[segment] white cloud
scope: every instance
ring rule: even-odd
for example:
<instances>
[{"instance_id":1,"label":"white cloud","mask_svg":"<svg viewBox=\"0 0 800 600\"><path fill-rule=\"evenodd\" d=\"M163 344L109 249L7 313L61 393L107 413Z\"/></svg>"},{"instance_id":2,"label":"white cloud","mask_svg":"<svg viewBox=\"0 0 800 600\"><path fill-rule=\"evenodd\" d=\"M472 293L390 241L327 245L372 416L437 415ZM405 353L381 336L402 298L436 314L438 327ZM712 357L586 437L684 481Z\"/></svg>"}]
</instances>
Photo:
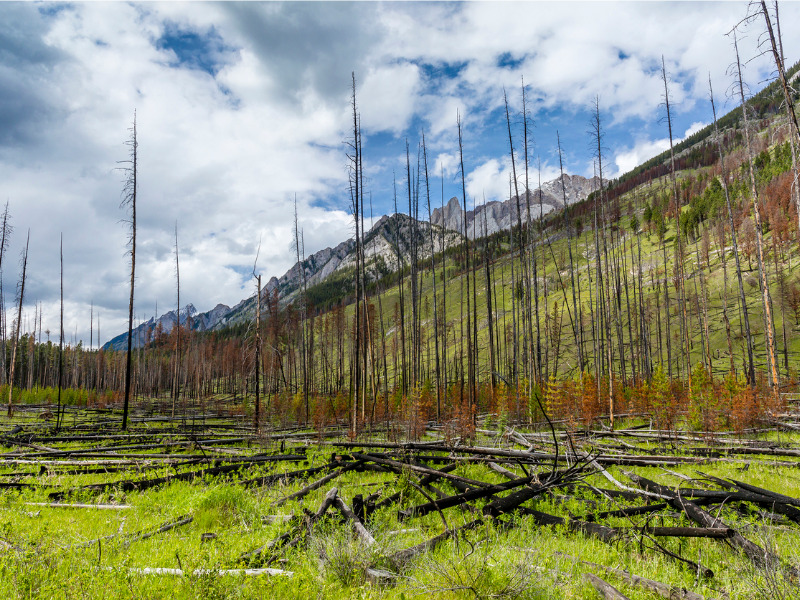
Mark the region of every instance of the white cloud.
<instances>
[{"instance_id":1,"label":"white cloud","mask_svg":"<svg viewBox=\"0 0 800 600\"><path fill-rule=\"evenodd\" d=\"M101 315L105 339L123 330L127 296L124 214L118 209L122 175L113 169L127 156L124 144L134 108L138 114L140 166L137 304L142 314L173 302L172 237L175 220L180 228L182 297L204 311L220 301L231 305L253 291L249 277L259 237L263 240L259 265L266 276L281 275L293 262L293 198L296 193L307 253L342 241L350 233L345 148L351 125L348 101L351 70L359 81L359 102L368 146L379 157L365 156L377 189L388 178L400 147L377 144L423 126L436 170L452 179L459 169L455 113L462 115L470 198L505 199L508 195L507 139L499 121L504 87L513 106L519 106L519 84L524 75L534 119L546 111L562 130L587 127L573 118L598 94L613 127L657 120L663 89L659 73L662 52L672 75L671 100L678 114L706 101L708 70L720 81L731 56L729 41L722 36L741 16L742 6L728 3L304 3L230 3L80 3L51 6L21 3L0 3L0 178L17 228L4 270L6 290L14 286L16 260L24 231L31 226L30 301L41 300L50 329L57 322L58 238L63 230L68 327L88 339L88 306L93 301ZM179 54L157 42L170 27L193 32L201 41L212 33L222 42L210 52L218 62L213 73L176 63ZM664 141L647 131L636 141L619 144L613 160L620 173L665 148ZM800 52L800 4L781 6L787 56ZM747 79L755 89L770 71L767 59L748 64ZM588 161L574 134L570 154L574 170ZM559 174L545 163L543 182ZM385 211L385 199L375 198L375 214ZM752 56L756 34L742 44Z\"/></svg>"},{"instance_id":2,"label":"white cloud","mask_svg":"<svg viewBox=\"0 0 800 600\"><path fill-rule=\"evenodd\" d=\"M641 140L632 148L619 151L614 155L614 161L618 171L612 177L618 177L646 161L669 149L670 145L669 138L664 138L655 140ZM673 140L673 145L677 144L705 127L709 123L697 122L693 122L685 132L682 138Z\"/></svg>"},{"instance_id":3,"label":"white cloud","mask_svg":"<svg viewBox=\"0 0 800 600\"><path fill-rule=\"evenodd\" d=\"M501 163L498 159L489 159L467 174L466 181L466 187L468 204L472 205L473 201L479 204L483 203L484 197L487 201L496 200L502 201L509 198L509 184L512 166Z\"/></svg>"},{"instance_id":4,"label":"white cloud","mask_svg":"<svg viewBox=\"0 0 800 600\"><path fill-rule=\"evenodd\" d=\"M687 138L701 130L708 125L708 123L702 122L693 122L690 126L684 133L683 139Z\"/></svg>"},{"instance_id":5,"label":"white cloud","mask_svg":"<svg viewBox=\"0 0 800 600\"><path fill-rule=\"evenodd\" d=\"M358 93L357 98L362 119L362 126L368 131L389 131L397 135L406 129L415 110L416 95L420 86L419 69L415 64L406 63L378 68L373 68L368 71Z\"/></svg>"},{"instance_id":6,"label":"white cloud","mask_svg":"<svg viewBox=\"0 0 800 600\"><path fill-rule=\"evenodd\" d=\"M441 172L446 177L452 178L460 171L460 164L458 155L454 153L440 153L435 160L435 165L433 173L438 176Z\"/></svg>"}]
</instances>

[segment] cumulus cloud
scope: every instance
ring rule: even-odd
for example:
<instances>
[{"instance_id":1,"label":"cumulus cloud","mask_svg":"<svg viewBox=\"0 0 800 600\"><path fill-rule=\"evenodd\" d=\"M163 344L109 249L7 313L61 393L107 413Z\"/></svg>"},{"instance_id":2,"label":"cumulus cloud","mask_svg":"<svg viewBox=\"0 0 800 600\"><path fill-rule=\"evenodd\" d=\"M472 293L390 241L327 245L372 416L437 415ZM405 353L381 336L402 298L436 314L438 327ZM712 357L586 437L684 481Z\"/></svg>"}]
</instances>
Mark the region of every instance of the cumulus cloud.
<instances>
[{"instance_id":1,"label":"cumulus cloud","mask_svg":"<svg viewBox=\"0 0 800 600\"><path fill-rule=\"evenodd\" d=\"M617 173L612 176L617 177L631 170L640 164L669 149L670 145L668 138L653 140L641 140L632 148L619 151L614 155L614 161L617 168ZM672 140L676 144L704 128L709 123L699 122L693 122L685 132L682 138Z\"/></svg>"},{"instance_id":2,"label":"cumulus cloud","mask_svg":"<svg viewBox=\"0 0 800 600\"><path fill-rule=\"evenodd\" d=\"M31 228L29 299L40 301L50 330L57 321L58 242L63 231L68 329L88 340L90 302L103 321L104 340L124 330L128 289L125 214L118 208L123 174L116 169L127 157L126 138L136 109L140 156L137 311L143 317L173 302L174 225L179 223L182 297L204 311L219 302L233 304L253 291L249 278L259 238L263 244L259 264L264 276L281 275L294 261L292 242L295 193L307 253L338 243L351 234L345 141L351 136L350 73L355 71L375 215L391 211L391 176L405 136L412 145L424 129L436 177L443 169L449 192L460 188L456 115L462 116L469 199L506 199L509 167L502 92L508 90L516 145L520 143L519 87L524 76L538 153L548 157L558 128L566 145L567 172L583 171L591 153L584 141L586 108L597 95L609 120L608 146L620 173L663 149L663 133L642 123L657 122L663 89L659 76L662 52L672 77L670 97L687 136L709 118L697 108L705 102L708 70L720 82L732 54L724 34L741 16L741 7L728 3L575 3L229 3L148 3L0 4L0 179L17 229L4 271L6 290L16 283L13 265L26 231ZM798 54L800 5L788 4L781 10L787 56ZM767 59L748 64L747 80L755 90L770 70ZM543 181L559 174L544 160ZM742 42L752 55L755 38Z\"/></svg>"},{"instance_id":3,"label":"cumulus cloud","mask_svg":"<svg viewBox=\"0 0 800 600\"><path fill-rule=\"evenodd\" d=\"M477 167L468 174L466 180L466 186L469 205L473 202L480 204L485 200L503 200L509 198L509 186L511 167L502 163L496 159L490 159Z\"/></svg>"}]
</instances>

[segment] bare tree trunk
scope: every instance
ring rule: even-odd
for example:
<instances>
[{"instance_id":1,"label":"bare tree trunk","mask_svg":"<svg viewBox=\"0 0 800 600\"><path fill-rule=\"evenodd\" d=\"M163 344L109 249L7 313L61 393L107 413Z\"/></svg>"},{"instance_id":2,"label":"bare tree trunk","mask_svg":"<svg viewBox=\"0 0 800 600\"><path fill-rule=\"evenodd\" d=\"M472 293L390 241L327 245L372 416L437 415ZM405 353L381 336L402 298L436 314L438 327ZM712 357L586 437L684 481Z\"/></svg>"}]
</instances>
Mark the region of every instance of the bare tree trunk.
<instances>
[{"instance_id":1,"label":"bare tree trunk","mask_svg":"<svg viewBox=\"0 0 800 600\"><path fill-rule=\"evenodd\" d=\"M774 326L766 265L764 258L763 243L763 235L758 196L753 166L753 161L746 105L741 74L741 67L735 29L734 32L734 47L736 52L737 68L737 81L742 108L748 161L753 211L756 233L756 247L765 319L765 331L770 379L770 384L775 387L776 393L779 382L774 337Z\"/></svg>"},{"instance_id":2,"label":"bare tree trunk","mask_svg":"<svg viewBox=\"0 0 800 600\"><path fill-rule=\"evenodd\" d=\"M261 275L255 275L258 256L260 253L260 242L253 270L253 274L256 279L257 286L256 307L255 342L255 398L254 427L257 434L260 426L260 397L261 343L261 297L262 293L261 282Z\"/></svg>"},{"instance_id":3,"label":"bare tree trunk","mask_svg":"<svg viewBox=\"0 0 800 600\"><path fill-rule=\"evenodd\" d=\"M610 425L613 430L614 424L613 365L610 323L610 304L607 300L605 292L599 293L608 287L603 284L603 279L601 273L601 259L598 236L599 232L597 225L597 212L595 212L595 220L596 230L595 239L598 280L598 301L603 307L601 314L604 326L608 381L609 383L608 400ZM599 110L599 97L595 102L595 114L592 121L593 132L596 144L598 163L598 173L600 181L599 200L601 208L604 190L602 164L602 134ZM608 272L608 263L606 258L606 275ZM598 379L598 394L600 388Z\"/></svg>"},{"instance_id":4,"label":"bare tree trunk","mask_svg":"<svg viewBox=\"0 0 800 600\"><path fill-rule=\"evenodd\" d=\"M4 296L2 290L2 281L0 277L0 319L2 322L0 325L0 340L2 343L2 351L0 355L3 367L0 371L0 383L5 383L6 379L7 347L6 331L7 329L7 319L4 304ZM14 230L10 223L9 204L7 200L3 213L2 222L2 228L0 231L0 271L2 268L2 263L4 254L8 247L11 233Z\"/></svg>"},{"instance_id":5,"label":"bare tree trunk","mask_svg":"<svg viewBox=\"0 0 800 600\"><path fill-rule=\"evenodd\" d=\"M180 389L180 375L181 353L180 335L181 331L180 320L180 289L179 266L179 258L178 235L177 220L175 226L175 262L177 307L176 305L176 340L175 367L171 418L175 418L175 411L176 403L179 397Z\"/></svg>"},{"instance_id":6,"label":"bare tree trunk","mask_svg":"<svg viewBox=\"0 0 800 600\"><path fill-rule=\"evenodd\" d=\"M466 294L467 302L467 318L466 322L467 338L468 372L468 394L470 402L470 408L474 411L476 406L477 392L475 388L475 365L473 359L473 344L471 332L472 327L470 281L470 261L469 240L466 219L466 211L467 207L465 177L463 158L463 150L461 128L461 121L459 115L458 122L459 147L462 185L462 192L464 209L463 216L463 225L465 256L465 274L467 286Z\"/></svg>"},{"instance_id":7,"label":"bare tree trunk","mask_svg":"<svg viewBox=\"0 0 800 600\"><path fill-rule=\"evenodd\" d=\"M64 331L64 312L63 289L63 235L62 233L60 245L60 325L59 348L58 377L57 407L56 426L57 432L60 428L62 419L61 393L63 384L63 353Z\"/></svg>"},{"instance_id":8,"label":"bare tree trunk","mask_svg":"<svg viewBox=\"0 0 800 600\"><path fill-rule=\"evenodd\" d=\"M12 351L9 380L8 405L8 417L10 418L13 414L13 392L17 350L19 341L19 337L21 322L22 308L24 301L24 293L26 277L27 261L30 233L29 229L25 249L22 258L22 271L17 301L18 307L15 331L13 342Z\"/></svg>"},{"instance_id":9,"label":"bare tree trunk","mask_svg":"<svg viewBox=\"0 0 800 600\"><path fill-rule=\"evenodd\" d=\"M525 294L522 304L521 317L521 327L523 331L524 346L523 365L528 366L532 359L529 350L531 339L529 324L531 320L530 310L531 304L531 285L527 265L527 259L525 249L526 244L522 241L523 231L522 225L520 197L517 180L515 155L514 151L507 98L504 90L504 99L512 169L512 176L516 201L517 228L518 232L519 262ZM525 125L525 154L527 159L527 125ZM526 186L525 193L527 198L528 194L526 177ZM527 160L526 161L526 174L527 176ZM517 379L514 384L518 387Z\"/></svg>"},{"instance_id":10,"label":"bare tree trunk","mask_svg":"<svg viewBox=\"0 0 800 600\"><path fill-rule=\"evenodd\" d=\"M131 208L131 234L130 238L131 248L131 268L130 287L129 316L126 363L125 387L122 422L122 431L127 429L131 385L132 344L135 271L136 227L136 206L137 186L138 146L136 126L136 113L134 113L131 138L126 143L130 149L130 166L124 169L128 176L124 188L122 205Z\"/></svg>"},{"instance_id":11,"label":"bare tree trunk","mask_svg":"<svg viewBox=\"0 0 800 600\"><path fill-rule=\"evenodd\" d=\"M673 191L675 215L677 247L676 274L678 282L679 303L682 309L681 314L681 335L684 348L684 357L686 361L686 377L691 389L691 363L687 311L687 305L685 289L684 264L684 253L680 227L681 203L677 186L676 171L675 167L673 141L671 117L669 98L668 82L664 58L662 54L662 78L664 83L667 120L670 144L670 173Z\"/></svg>"},{"instance_id":12,"label":"bare tree trunk","mask_svg":"<svg viewBox=\"0 0 800 600\"><path fill-rule=\"evenodd\" d=\"M782 41L779 16L778 1L774 1L776 33L771 29L771 23L765 3L761 3L764 17L768 27L768 31L782 86L791 128L793 132L789 137L791 152L793 180L792 191L798 216L798 227L800 231L800 168L797 155L797 144L800 140L800 130L798 130L792 97L788 88L785 70L785 58ZM777 48L775 48L777 36Z\"/></svg>"},{"instance_id":13,"label":"bare tree trunk","mask_svg":"<svg viewBox=\"0 0 800 600\"><path fill-rule=\"evenodd\" d=\"M709 82L710 98L714 120L715 134L720 159L721 173L721 182L726 202L727 215L731 230L731 234L739 291L740 308L743 322L743 334L746 339L747 353L747 379L750 386L755 386L754 350L754 346L750 327L748 310L744 288L738 246L737 235L733 215L727 179L728 175L725 165L723 148L718 129L711 79L709 74Z\"/></svg>"},{"instance_id":14,"label":"bare tree trunk","mask_svg":"<svg viewBox=\"0 0 800 600\"><path fill-rule=\"evenodd\" d=\"M352 73L352 99L354 140L353 144L354 150L353 163L354 161L353 188L353 211L355 226L356 252L355 331L355 361L354 392L352 400L351 434L354 438L357 433L358 413L358 401L361 382L360 344L361 330L360 289L360 253L359 211L361 174L360 175L359 128L356 100L356 85L354 73Z\"/></svg>"},{"instance_id":15,"label":"bare tree trunk","mask_svg":"<svg viewBox=\"0 0 800 600\"><path fill-rule=\"evenodd\" d=\"M442 385L440 365L439 332L438 314L437 279L433 228L433 224L431 219L430 188L428 172L427 155L424 133L422 138L427 206L429 218L429 236L430 242L432 282L433 290L433 310L434 332L435 367L437 404L436 409L437 421L441 421L441 395ZM487 297L490 297L490 288L487 283ZM444 254L442 248L442 258L444 261ZM491 319L490 321L490 337L491 335Z\"/></svg>"},{"instance_id":16,"label":"bare tree trunk","mask_svg":"<svg viewBox=\"0 0 800 600\"><path fill-rule=\"evenodd\" d=\"M577 327L573 327L574 338L578 355L578 362L582 380L585 366L581 339L582 336L577 329L581 327L581 320L577 300L577 292L572 247L572 224L569 217L569 209L567 203L563 168L562 151L560 143L560 136L557 130L557 139L559 158L559 163L562 186L562 197L564 205L563 216L564 214L564 226L566 230L572 293L573 311Z\"/></svg>"}]
</instances>

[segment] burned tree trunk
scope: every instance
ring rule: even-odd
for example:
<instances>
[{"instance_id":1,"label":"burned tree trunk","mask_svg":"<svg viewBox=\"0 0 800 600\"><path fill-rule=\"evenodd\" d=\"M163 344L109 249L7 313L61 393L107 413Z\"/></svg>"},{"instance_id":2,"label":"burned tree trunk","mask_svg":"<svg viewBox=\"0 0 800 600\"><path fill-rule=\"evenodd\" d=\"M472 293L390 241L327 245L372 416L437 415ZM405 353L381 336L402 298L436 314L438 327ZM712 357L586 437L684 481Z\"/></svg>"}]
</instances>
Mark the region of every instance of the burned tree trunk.
<instances>
[{"instance_id":1,"label":"burned tree trunk","mask_svg":"<svg viewBox=\"0 0 800 600\"><path fill-rule=\"evenodd\" d=\"M131 385L132 347L134 294L135 272L136 232L136 212L138 149L136 122L136 112L134 117L130 139L125 143L129 146L130 157L128 162L129 166L123 169L127 176L123 191L123 198L121 206L130 208L131 213L130 228L131 265L130 284L129 315L127 345L124 398L122 424L121 429L126 431L127 427Z\"/></svg>"}]
</instances>

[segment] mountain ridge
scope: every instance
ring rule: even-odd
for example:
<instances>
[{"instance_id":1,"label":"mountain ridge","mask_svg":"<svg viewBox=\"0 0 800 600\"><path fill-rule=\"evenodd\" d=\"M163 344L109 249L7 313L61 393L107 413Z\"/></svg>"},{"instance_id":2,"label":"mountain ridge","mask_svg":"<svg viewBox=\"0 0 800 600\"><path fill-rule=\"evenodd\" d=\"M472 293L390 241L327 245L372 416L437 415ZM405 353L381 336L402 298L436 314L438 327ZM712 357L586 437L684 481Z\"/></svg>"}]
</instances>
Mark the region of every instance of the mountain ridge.
<instances>
[{"instance_id":1,"label":"mountain ridge","mask_svg":"<svg viewBox=\"0 0 800 600\"><path fill-rule=\"evenodd\" d=\"M373 280L397 270L398 266L410 263L411 237L416 234L418 259L423 260L461 241L465 220L468 238L473 239L510 229L517 223L516 196L504 201L490 201L464 212L457 197L451 198L445 206L431 210L431 221L417 221L402 213L381 216L364 236L363 251L368 279ZM262 288L262 301L276 293L281 304L291 303L303 285L312 286L323 282L335 273L355 267L355 240L350 238L333 247L327 247L296 263L280 277L272 276ZM528 199L530 203L530 219L537 219L564 207L564 195L568 205L584 200L599 186L599 179L565 174L528 193L520 203L522 222L528 221ZM253 317L255 310L255 293L231 307L220 303L209 311L198 313L192 303L181 309L180 322L193 331L218 330ZM176 311L172 310L156 318L152 317L134 328L132 347L138 348L149 343L160 333L169 334L177 321ZM123 332L102 345L104 350L126 350L128 334ZM432 253L430 227L435 229Z\"/></svg>"}]
</instances>

